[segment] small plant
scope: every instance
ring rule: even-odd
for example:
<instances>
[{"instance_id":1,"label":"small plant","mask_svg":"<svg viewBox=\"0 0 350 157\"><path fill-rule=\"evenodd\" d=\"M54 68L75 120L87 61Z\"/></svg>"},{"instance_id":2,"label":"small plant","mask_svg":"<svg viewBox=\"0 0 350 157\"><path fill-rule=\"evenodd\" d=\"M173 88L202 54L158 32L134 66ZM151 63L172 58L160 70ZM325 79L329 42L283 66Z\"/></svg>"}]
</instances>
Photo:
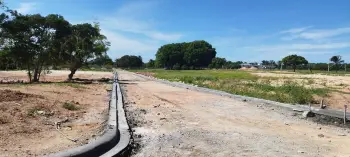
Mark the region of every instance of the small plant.
<instances>
[{"instance_id":1,"label":"small plant","mask_svg":"<svg viewBox=\"0 0 350 157\"><path fill-rule=\"evenodd\" d=\"M35 107L33 108L32 108L27 111L27 115L33 117L36 115L37 111L41 110L39 109L41 108Z\"/></svg>"},{"instance_id":2,"label":"small plant","mask_svg":"<svg viewBox=\"0 0 350 157\"><path fill-rule=\"evenodd\" d=\"M0 115L0 124L5 124L10 122L10 120L9 116L8 116L4 114L2 115Z\"/></svg>"},{"instance_id":3,"label":"small plant","mask_svg":"<svg viewBox=\"0 0 350 157\"><path fill-rule=\"evenodd\" d=\"M307 81L308 85L314 84L316 82L312 79L308 79Z\"/></svg>"},{"instance_id":4,"label":"small plant","mask_svg":"<svg viewBox=\"0 0 350 157\"><path fill-rule=\"evenodd\" d=\"M346 86L346 84L342 83L340 83L339 86Z\"/></svg>"},{"instance_id":5,"label":"small plant","mask_svg":"<svg viewBox=\"0 0 350 157\"><path fill-rule=\"evenodd\" d=\"M76 105L74 104L69 102L65 102L62 106L64 108L71 111L75 111L81 109Z\"/></svg>"},{"instance_id":6,"label":"small plant","mask_svg":"<svg viewBox=\"0 0 350 157\"><path fill-rule=\"evenodd\" d=\"M86 88L86 87L80 84L75 83L71 83L67 82L68 83L58 83L55 85L62 86L70 86L70 87L79 89Z\"/></svg>"}]
</instances>

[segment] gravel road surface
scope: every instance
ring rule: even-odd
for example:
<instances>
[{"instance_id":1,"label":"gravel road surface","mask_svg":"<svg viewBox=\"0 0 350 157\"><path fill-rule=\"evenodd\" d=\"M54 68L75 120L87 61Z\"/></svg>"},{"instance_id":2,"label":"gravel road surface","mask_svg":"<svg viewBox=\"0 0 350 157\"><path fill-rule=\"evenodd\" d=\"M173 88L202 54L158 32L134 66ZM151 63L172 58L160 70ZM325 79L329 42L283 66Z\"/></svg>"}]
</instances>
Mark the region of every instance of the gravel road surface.
<instances>
[{"instance_id":1,"label":"gravel road surface","mask_svg":"<svg viewBox=\"0 0 350 157\"><path fill-rule=\"evenodd\" d=\"M174 87L140 77L132 73L124 71L119 71L119 79L121 83L123 91L128 120L132 128L133 132L135 150L133 156L139 157L150 156L167 156L171 157L180 156L220 156L224 157L231 156L274 156L278 157L285 156L323 156L327 157L334 156L350 156L350 137L349 130L332 126L326 126L318 124L302 119L300 113L296 114L282 109L255 103L242 101L229 98L196 91L192 91L185 88Z\"/></svg>"}]
</instances>

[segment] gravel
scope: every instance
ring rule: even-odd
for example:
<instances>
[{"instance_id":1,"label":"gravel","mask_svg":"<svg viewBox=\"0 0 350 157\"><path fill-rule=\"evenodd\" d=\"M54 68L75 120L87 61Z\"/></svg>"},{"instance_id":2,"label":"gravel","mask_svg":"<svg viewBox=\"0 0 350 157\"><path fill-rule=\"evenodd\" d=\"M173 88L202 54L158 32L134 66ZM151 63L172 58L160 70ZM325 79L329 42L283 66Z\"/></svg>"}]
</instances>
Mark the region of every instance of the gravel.
<instances>
[{"instance_id":1,"label":"gravel","mask_svg":"<svg viewBox=\"0 0 350 157\"><path fill-rule=\"evenodd\" d=\"M301 114L292 115L293 111L281 105L273 105L267 101L257 101L253 98L229 95L219 91L215 94L211 93L212 91L207 92L208 89L198 92L197 87L190 86L179 83L170 83L167 81L150 81L149 77L144 77L120 70L119 74L121 78L125 83L122 87L125 97L127 114L133 132L134 144L134 149L133 156L141 157L148 156L277 156L328 156L349 156L350 150L345 146L350 145L350 139L344 138L340 138L342 134L348 135L347 129L340 129L335 127L322 125L322 130L318 129L319 124L310 121L304 120ZM323 138L318 137L319 134L324 134Z\"/></svg>"}]
</instances>

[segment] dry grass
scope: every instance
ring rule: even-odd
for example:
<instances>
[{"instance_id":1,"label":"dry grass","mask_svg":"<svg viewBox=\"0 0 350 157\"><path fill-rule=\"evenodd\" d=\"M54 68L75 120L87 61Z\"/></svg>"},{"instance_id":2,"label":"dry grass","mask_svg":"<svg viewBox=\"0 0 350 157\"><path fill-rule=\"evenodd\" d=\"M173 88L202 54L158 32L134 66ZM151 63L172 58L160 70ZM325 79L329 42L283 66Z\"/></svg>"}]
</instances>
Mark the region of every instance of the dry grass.
<instances>
[{"instance_id":1,"label":"dry grass","mask_svg":"<svg viewBox=\"0 0 350 157\"><path fill-rule=\"evenodd\" d=\"M329 93L329 89L315 85L313 79L304 79L302 78L294 79L286 77L280 78L267 76L263 77L259 76L247 71L227 70L201 70L177 71L155 70L147 71L146 74L153 73L155 77L172 81L177 81L209 88L225 91L234 94L247 96L266 99L280 102L296 104L305 104L317 102L314 98L316 96L325 97ZM138 71L142 73L144 71Z\"/></svg>"}]
</instances>

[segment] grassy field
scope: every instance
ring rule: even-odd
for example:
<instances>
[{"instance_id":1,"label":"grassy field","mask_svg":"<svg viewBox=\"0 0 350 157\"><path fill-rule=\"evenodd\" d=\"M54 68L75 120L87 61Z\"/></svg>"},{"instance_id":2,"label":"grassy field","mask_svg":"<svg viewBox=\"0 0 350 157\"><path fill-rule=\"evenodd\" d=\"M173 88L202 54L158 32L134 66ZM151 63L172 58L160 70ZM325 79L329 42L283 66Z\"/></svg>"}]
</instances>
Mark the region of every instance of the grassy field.
<instances>
[{"instance_id":1,"label":"grassy field","mask_svg":"<svg viewBox=\"0 0 350 157\"><path fill-rule=\"evenodd\" d=\"M160 70L132 70L133 72L137 72L148 75L167 80L181 82L224 91L234 94L266 99L281 102L296 104L320 103L314 97L326 97L330 90L328 88L316 87L311 86L315 82L311 79L306 79L297 82L292 78L284 78L282 79L274 77L263 77L252 74L251 72L234 70L190 70L182 71Z\"/></svg>"},{"instance_id":2,"label":"grassy field","mask_svg":"<svg viewBox=\"0 0 350 157\"><path fill-rule=\"evenodd\" d=\"M329 71L319 70L311 70L313 71L305 70L296 70L296 72L293 72L293 70L285 70L281 71L277 70L264 70L266 71L261 70L261 71L258 72L266 72L288 74L292 73L303 74L320 74L324 75L339 76L344 76L349 75L350 77L350 71L347 71L341 70L337 72L335 71L331 71L327 72Z\"/></svg>"}]
</instances>

